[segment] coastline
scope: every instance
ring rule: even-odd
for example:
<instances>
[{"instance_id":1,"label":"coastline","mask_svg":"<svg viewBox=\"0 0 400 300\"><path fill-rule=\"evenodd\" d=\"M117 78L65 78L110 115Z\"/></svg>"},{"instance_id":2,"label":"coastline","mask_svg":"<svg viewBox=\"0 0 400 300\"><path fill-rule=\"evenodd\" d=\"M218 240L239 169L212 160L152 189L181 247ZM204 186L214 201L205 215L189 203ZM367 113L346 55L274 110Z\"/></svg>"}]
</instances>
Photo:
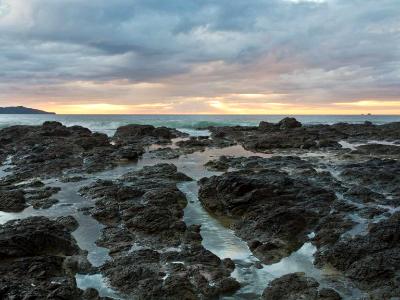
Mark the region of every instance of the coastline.
<instances>
[{"instance_id":1,"label":"coastline","mask_svg":"<svg viewBox=\"0 0 400 300\"><path fill-rule=\"evenodd\" d=\"M40 270L59 258L54 252L62 252L62 263L51 266L77 299L87 299L91 294L100 299L107 296L125 299L137 296L198 299L203 298L243 299L247 297L260 297L267 299L298 297L311 294L320 299L360 299L366 295L378 299L387 299L398 294L395 274L400 268L395 262L380 260L390 255L394 260L400 249L399 241L392 235L399 230L398 184L400 179L400 122L377 125L371 123L322 125L304 124L293 118L286 118L276 123L264 122L251 126L205 126L209 136L192 136L173 128L138 125L119 126L112 134L95 133L78 125L67 127L54 121L38 126L12 126L0 130L1 191L0 204L0 239L5 246L2 255L13 262L22 260ZM39 297L50 290L56 295L65 296L66 290L53 284L54 275L39 276L28 272L23 278L39 287L33 291ZM29 284L15 285L21 274L9 264L3 262L3 285L16 294L26 295L33 290ZM33 250L15 254L12 250L14 236L22 239L21 247ZM49 244L43 249L39 248L42 236L50 236ZM68 250L60 250L55 245L61 243L56 237L61 235ZM84 231L87 221L95 228L96 233ZM335 276L323 270L329 265L335 269ZM217 218L230 219L230 229ZM35 238L28 238L34 228L40 228ZM25 219L18 225L13 219ZM91 235L93 241L84 243Z\"/></svg>"}]
</instances>

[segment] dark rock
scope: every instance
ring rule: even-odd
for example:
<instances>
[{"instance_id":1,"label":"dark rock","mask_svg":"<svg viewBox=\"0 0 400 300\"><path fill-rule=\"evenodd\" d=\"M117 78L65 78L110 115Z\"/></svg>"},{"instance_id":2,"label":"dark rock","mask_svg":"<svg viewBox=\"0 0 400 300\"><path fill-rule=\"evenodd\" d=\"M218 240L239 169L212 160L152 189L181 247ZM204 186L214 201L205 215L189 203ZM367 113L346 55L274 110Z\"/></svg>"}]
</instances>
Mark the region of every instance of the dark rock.
<instances>
[{"instance_id":1,"label":"dark rock","mask_svg":"<svg viewBox=\"0 0 400 300\"><path fill-rule=\"evenodd\" d=\"M88 263L83 253L78 247L69 230L59 223L48 219L44 217L32 217L27 219L11 221L6 223L0 227L0 299L81 299L82 291L77 288L74 276L76 272L84 270L80 269L71 269L67 267L67 261L72 259L86 261L86 269Z\"/></svg>"},{"instance_id":2,"label":"dark rock","mask_svg":"<svg viewBox=\"0 0 400 300\"><path fill-rule=\"evenodd\" d=\"M19 190L0 190L0 211L9 212L19 212L25 209L26 205L26 203L23 191Z\"/></svg>"},{"instance_id":3,"label":"dark rock","mask_svg":"<svg viewBox=\"0 0 400 300\"><path fill-rule=\"evenodd\" d=\"M377 144L365 144L367 145L362 145L357 147L356 150L355 150L350 153L357 154L369 155L380 156L390 156L394 155L396 156L400 155L400 146L393 145Z\"/></svg>"},{"instance_id":4,"label":"dark rock","mask_svg":"<svg viewBox=\"0 0 400 300\"><path fill-rule=\"evenodd\" d=\"M324 288L318 291L319 283L310 277L306 277L304 273L292 273L283 276L279 278L272 281L269 285L264 291L262 298L266 300L297 300L301 299L308 300L323 300L321 299L330 300L338 300L342 299L340 295L335 291L331 289Z\"/></svg>"},{"instance_id":5,"label":"dark rock","mask_svg":"<svg viewBox=\"0 0 400 300\"><path fill-rule=\"evenodd\" d=\"M160 148L155 150L150 151L149 156L151 158L168 159L168 160L177 158L184 153L181 149L175 149L168 147L164 148Z\"/></svg>"},{"instance_id":6,"label":"dark rock","mask_svg":"<svg viewBox=\"0 0 400 300\"><path fill-rule=\"evenodd\" d=\"M279 128L282 129L291 129L295 128L302 127L302 124L294 118L287 117L283 119L278 123Z\"/></svg>"},{"instance_id":7,"label":"dark rock","mask_svg":"<svg viewBox=\"0 0 400 300\"><path fill-rule=\"evenodd\" d=\"M170 143L172 138L186 135L176 130L164 127L156 128L150 125L129 125L118 128L112 141L107 135L100 133L92 133L89 129L79 126L67 127L58 122L51 121L39 126L12 126L0 130L0 157L12 156L12 170L15 182L42 176L46 177L59 176L64 174L67 169L70 173L84 171L90 173L96 172L115 167L119 160L123 159L132 160L138 159L144 153L144 147L154 143Z\"/></svg>"},{"instance_id":8,"label":"dark rock","mask_svg":"<svg viewBox=\"0 0 400 300\"><path fill-rule=\"evenodd\" d=\"M287 174L273 169L263 169L256 171L245 170L226 173L222 175L201 179L200 184L199 199L206 209L218 215L231 218L235 221L234 229L240 237L249 242L249 247L255 255L266 263L276 262L301 246L307 239L307 233L311 231L321 218L329 214L331 204L336 198L332 192L316 186L305 179L293 178Z\"/></svg>"},{"instance_id":9,"label":"dark rock","mask_svg":"<svg viewBox=\"0 0 400 300\"><path fill-rule=\"evenodd\" d=\"M357 284L360 288L369 292L373 299L389 299L392 297L397 297L400 293L399 287L400 283L399 279L397 275L400 269L400 240L399 235L400 217L400 213L396 213L388 219L371 225L367 235L357 236L352 239L345 239L338 242L331 247L318 252L317 257L317 261L318 265L328 264L343 272Z\"/></svg>"},{"instance_id":10,"label":"dark rock","mask_svg":"<svg viewBox=\"0 0 400 300\"><path fill-rule=\"evenodd\" d=\"M396 160L374 158L370 160L359 163L354 163L341 166L342 170L340 176L346 180L347 182L362 186L376 192L385 193L396 198L400 195L400 162ZM398 205L398 201L394 199L390 199L386 198L385 203L390 204ZM371 192L371 197L375 197L374 199L380 201L379 196Z\"/></svg>"},{"instance_id":11,"label":"dark rock","mask_svg":"<svg viewBox=\"0 0 400 300\"><path fill-rule=\"evenodd\" d=\"M326 216L321 219L319 224L314 228L315 233L315 237L311 240L316 244L318 248L321 248L328 245L332 245L336 243L344 233L352 228L356 223L347 218L344 214L340 213L335 213Z\"/></svg>"},{"instance_id":12,"label":"dark rock","mask_svg":"<svg viewBox=\"0 0 400 300\"><path fill-rule=\"evenodd\" d=\"M258 126L259 130L264 131L272 131L276 130L276 124L271 123L269 122L261 121Z\"/></svg>"},{"instance_id":13,"label":"dark rock","mask_svg":"<svg viewBox=\"0 0 400 300\"><path fill-rule=\"evenodd\" d=\"M79 224L75 218L71 216L64 216L56 219L57 222L61 224L71 232L75 231L79 226Z\"/></svg>"},{"instance_id":14,"label":"dark rock","mask_svg":"<svg viewBox=\"0 0 400 300\"><path fill-rule=\"evenodd\" d=\"M294 118L286 118L275 124L265 122L261 122L258 127L241 126L223 127L209 127L214 139L221 139L227 142L238 142L245 148L252 151L267 151L273 149L319 149L323 148L339 150L342 147L337 143L342 140L354 140L358 141L379 140L400 140L400 123L392 123L381 125L376 125L368 123L362 124L354 124L340 123L332 125L310 125L304 126ZM398 153L398 148L378 146L384 151L388 153ZM374 146L367 146L368 149ZM379 150L374 150L377 154Z\"/></svg>"},{"instance_id":15,"label":"dark rock","mask_svg":"<svg viewBox=\"0 0 400 300\"><path fill-rule=\"evenodd\" d=\"M127 125L119 127L116 131L114 135L115 138L123 139L141 137L151 135L155 129L155 127L151 125L147 125L129 124L131 125Z\"/></svg>"},{"instance_id":16,"label":"dark rock","mask_svg":"<svg viewBox=\"0 0 400 300\"><path fill-rule=\"evenodd\" d=\"M109 249L112 259L100 268L114 288L132 298L145 299L209 299L225 293L229 293L239 288L239 284L233 279L229 277L234 268L233 262L227 259L222 261L216 256L201 245L200 227L195 225L187 227L182 218L187 201L184 194L175 187L178 182L190 180L186 175L178 172L176 166L169 164L160 164L124 174L120 179L113 181L99 181L81 190L83 194L94 199L96 206L91 212L94 217L107 226L103 231L102 237L98 244Z\"/></svg>"},{"instance_id":17,"label":"dark rock","mask_svg":"<svg viewBox=\"0 0 400 300\"><path fill-rule=\"evenodd\" d=\"M211 139L207 136L200 136L198 137L191 137L188 139L182 140L177 142L176 145L180 147L179 149L185 154L193 153L197 151L203 151L207 148L221 148L231 146L237 143L233 142L235 141L230 141L218 138L215 138Z\"/></svg>"},{"instance_id":18,"label":"dark rock","mask_svg":"<svg viewBox=\"0 0 400 300\"><path fill-rule=\"evenodd\" d=\"M130 124L118 128L115 133L113 139L116 143L121 145L132 144L140 144L144 145L157 144L161 144L170 143L172 138L182 137L187 135L177 130L165 127L159 127L157 128L151 125Z\"/></svg>"},{"instance_id":19,"label":"dark rock","mask_svg":"<svg viewBox=\"0 0 400 300\"><path fill-rule=\"evenodd\" d=\"M357 202L365 203L376 202L383 202L385 201L385 197L381 194L374 192L367 188L362 186L353 186L349 188L347 192L343 195L354 201Z\"/></svg>"}]
</instances>

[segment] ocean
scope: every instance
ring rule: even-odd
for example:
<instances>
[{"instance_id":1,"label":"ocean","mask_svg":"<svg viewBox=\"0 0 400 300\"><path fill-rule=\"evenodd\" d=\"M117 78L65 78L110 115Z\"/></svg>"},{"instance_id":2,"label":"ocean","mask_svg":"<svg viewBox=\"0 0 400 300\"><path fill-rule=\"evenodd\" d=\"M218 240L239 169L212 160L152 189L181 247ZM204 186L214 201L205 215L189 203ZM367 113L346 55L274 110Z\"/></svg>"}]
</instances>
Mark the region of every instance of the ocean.
<instances>
[{"instance_id":1,"label":"ocean","mask_svg":"<svg viewBox=\"0 0 400 300\"><path fill-rule=\"evenodd\" d=\"M249 126L258 125L260 121L278 122L287 115L83 115L59 115L0 115L0 128L7 127L13 125L38 125L46 121L58 121L68 126L79 125L89 128L93 131L100 132L112 135L119 126L130 124L148 124L156 126L164 126L179 129L188 133L202 133L197 129L203 129L209 126L232 126L236 125ZM332 124L340 122L355 123L362 123L369 120L375 124L381 124L400 121L400 116L392 115L295 115L294 117L304 124Z\"/></svg>"}]
</instances>

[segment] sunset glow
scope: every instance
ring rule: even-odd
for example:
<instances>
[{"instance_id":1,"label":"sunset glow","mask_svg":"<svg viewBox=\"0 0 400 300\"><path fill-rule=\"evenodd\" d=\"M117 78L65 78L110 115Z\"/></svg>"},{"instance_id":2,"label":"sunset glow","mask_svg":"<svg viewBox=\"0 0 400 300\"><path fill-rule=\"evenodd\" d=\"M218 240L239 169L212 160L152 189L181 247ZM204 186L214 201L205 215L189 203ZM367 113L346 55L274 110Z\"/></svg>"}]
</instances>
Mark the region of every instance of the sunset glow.
<instances>
[{"instance_id":1,"label":"sunset glow","mask_svg":"<svg viewBox=\"0 0 400 300\"><path fill-rule=\"evenodd\" d=\"M251 1L172 1L155 3L151 1L94 1L0 0L0 106L22 105L65 114L369 114L400 114L400 5L395 0L373 1L336 0L257 0Z\"/></svg>"}]
</instances>

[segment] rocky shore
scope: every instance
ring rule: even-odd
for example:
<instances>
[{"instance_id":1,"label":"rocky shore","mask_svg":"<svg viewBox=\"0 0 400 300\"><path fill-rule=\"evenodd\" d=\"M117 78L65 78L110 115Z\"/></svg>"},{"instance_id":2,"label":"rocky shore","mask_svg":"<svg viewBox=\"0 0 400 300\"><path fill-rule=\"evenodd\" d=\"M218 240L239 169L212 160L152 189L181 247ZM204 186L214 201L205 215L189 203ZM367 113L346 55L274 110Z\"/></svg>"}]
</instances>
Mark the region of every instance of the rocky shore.
<instances>
[{"instance_id":1,"label":"rocky shore","mask_svg":"<svg viewBox=\"0 0 400 300\"><path fill-rule=\"evenodd\" d=\"M309 243L315 248L313 263L322 275L314 278L303 270L265 281L264 291L246 297L253 299L395 299L400 296L400 202L400 123L377 125L367 122L363 124L304 125L293 118L286 118L277 123L260 122L259 126L209 127L210 136L191 137L175 129L134 124L119 127L112 137L78 126L67 127L57 122L46 122L39 126L13 126L0 130L0 299L107 299L99 287L81 288L77 279L78 274L100 275L120 299L245 299L240 290L253 282L243 282L237 274L243 264L227 257L221 258L204 246L204 233L200 224L189 225L183 220L189 201L177 185L199 179L191 169L204 170L204 178L198 180L198 199L200 206L209 213L208 218L216 218L243 240L257 260L256 269L265 269L282 261ZM88 258L92 253L84 248L86 236L80 233L85 219L97 224L99 235L95 244L86 249L99 247L109 253L104 262L96 267ZM79 190L76 199L65 198L65 189ZM195 159L195 165L184 165L188 158ZM232 154L232 149L240 149L245 155ZM212 156L216 148L222 155Z\"/></svg>"}]
</instances>

